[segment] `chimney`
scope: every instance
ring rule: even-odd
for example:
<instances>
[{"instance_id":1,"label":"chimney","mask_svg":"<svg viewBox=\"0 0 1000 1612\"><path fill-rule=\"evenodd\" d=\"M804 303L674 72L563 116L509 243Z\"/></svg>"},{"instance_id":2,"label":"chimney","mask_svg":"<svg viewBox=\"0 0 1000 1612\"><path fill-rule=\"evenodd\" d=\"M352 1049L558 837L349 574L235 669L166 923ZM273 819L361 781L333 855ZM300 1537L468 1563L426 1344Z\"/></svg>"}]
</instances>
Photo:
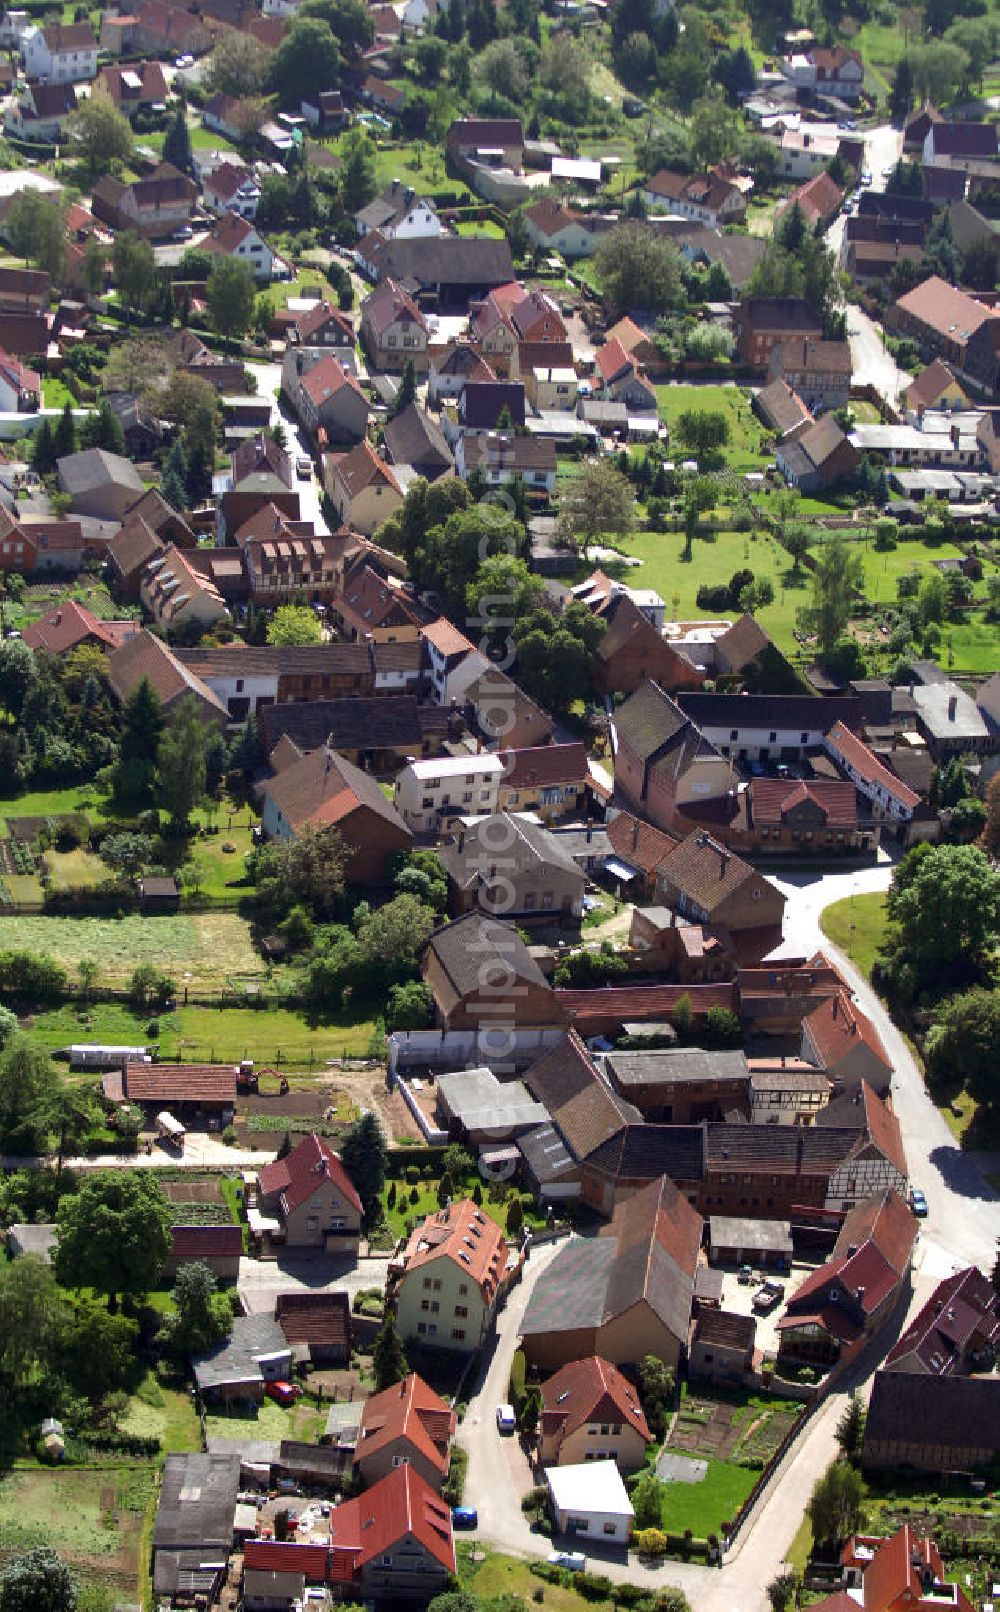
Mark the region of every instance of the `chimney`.
<instances>
[{"instance_id":1,"label":"chimney","mask_svg":"<svg viewBox=\"0 0 1000 1612\"><path fill-rule=\"evenodd\" d=\"M465 832L464 828L461 828L458 836L457 849L459 853L462 853L464 849L465 837Z\"/></svg>"},{"instance_id":2,"label":"chimney","mask_svg":"<svg viewBox=\"0 0 1000 1612\"><path fill-rule=\"evenodd\" d=\"M632 836L632 850L635 851L637 844L639 833L640 825L638 820L635 820L633 825Z\"/></svg>"},{"instance_id":3,"label":"chimney","mask_svg":"<svg viewBox=\"0 0 1000 1612\"><path fill-rule=\"evenodd\" d=\"M957 449L959 445L960 435L959 425L953 423L950 431L952 446Z\"/></svg>"},{"instance_id":4,"label":"chimney","mask_svg":"<svg viewBox=\"0 0 1000 1612\"><path fill-rule=\"evenodd\" d=\"M838 1015L838 1010L839 998L835 995L832 999L832 1015L833 1019L836 1019Z\"/></svg>"},{"instance_id":5,"label":"chimney","mask_svg":"<svg viewBox=\"0 0 1000 1612\"><path fill-rule=\"evenodd\" d=\"M957 695L950 695L948 702L948 718L949 722L955 722L957 714Z\"/></svg>"},{"instance_id":6,"label":"chimney","mask_svg":"<svg viewBox=\"0 0 1000 1612\"><path fill-rule=\"evenodd\" d=\"M720 854L720 878L724 878L726 874L728 866L729 858L728 854L724 850Z\"/></svg>"}]
</instances>

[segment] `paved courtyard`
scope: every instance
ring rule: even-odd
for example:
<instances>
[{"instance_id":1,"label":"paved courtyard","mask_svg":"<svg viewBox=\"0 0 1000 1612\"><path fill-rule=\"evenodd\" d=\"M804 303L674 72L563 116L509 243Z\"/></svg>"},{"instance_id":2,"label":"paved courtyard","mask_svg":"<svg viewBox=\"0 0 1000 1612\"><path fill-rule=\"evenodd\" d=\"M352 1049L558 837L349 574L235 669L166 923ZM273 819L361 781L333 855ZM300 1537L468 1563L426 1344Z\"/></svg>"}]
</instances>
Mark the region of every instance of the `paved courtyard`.
<instances>
[{"instance_id":1,"label":"paved courtyard","mask_svg":"<svg viewBox=\"0 0 1000 1612\"><path fill-rule=\"evenodd\" d=\"M314 1257L288 1254L277 1260L241 1259L238 1290L249 1314L272 1313L276 1294L289 1292L334 1290L347 1292L352 1298L357 1291L369 1288L384 1289L389 1261L384 1257L367 1258L357 1262L319 1255Z\"/></svg>"}]
</instances>

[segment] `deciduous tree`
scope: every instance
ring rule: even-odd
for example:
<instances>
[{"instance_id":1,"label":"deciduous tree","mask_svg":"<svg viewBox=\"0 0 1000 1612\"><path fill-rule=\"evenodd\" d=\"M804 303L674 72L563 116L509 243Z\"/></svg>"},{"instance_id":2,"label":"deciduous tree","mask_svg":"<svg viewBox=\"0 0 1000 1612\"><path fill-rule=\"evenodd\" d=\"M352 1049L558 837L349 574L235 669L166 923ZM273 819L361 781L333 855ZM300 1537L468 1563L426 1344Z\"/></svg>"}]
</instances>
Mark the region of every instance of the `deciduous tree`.
<instances>
[{"instance_id":1,"label":"deciduous tree","mask_svg":"<svg viewBox=\"0 0 1000 1612\"><path fill-rule=\"evenodd\" d=\"M114 279L120 301L128 312L139 311L147 306L157 283L155 260L151 244L131 231L122 231L116 236L113 248Z\"/></svg>"},{"instance_id":2,"label":"deciduous tree","mask_svg":"<svg viewBox=\"0 0 1000 1612\"><path fill-rule=\"evenodd\" d=\"M594 270L603 295L617 312L642 308L654 313L663 313L679 305L683 295L680 260L677 248L664 236L634 224L622 224L602 237L594 256Z\"/></svg>"},{"instance_id":3,"label":"deciduous tree","mask_svg":"<svg viewBox=\"0 0 1000 1612\"><path fill-rule=\"evenodd\" d=\"M114 164L126 161L133 148L133 135L128 119L105 97L92 95L80 103L67 120L67 136L82 153L91 175L105 172Z\"/></svg>"},{"instance_id":4,"label":"deciduous tree","mask_svg":"<svg viewBox=\"0 0 1000 1612\"><path fill-rule=\"evenodd\" d=\"M228 29L219 38L205 66L204 82L207 90L238 98L259 97L266 84L270 67L270 53L254 36L235 29Z\"/></svg>"},{"instance_id":5,"label":"deciduous tree","mask_svg":"<svg viewBox=\"0 0 1000 1612\"><path fill-rule=\"evenodd\" d=\"M274 55L271 68L271 83L282 100L298 104L302 98L313 98L321 92L335 87L339 79L341 62L339 47L329 26L316 17L295 16Z\"/></svg>"},{"instance_id":6,"label":"deciduous tree","mask_svg":"<svg viewBox=\"0 0 1000 1612\"><path fill-rule=\"evenodd\" d=\"M206 298L210 317L216 330L226 337L242 336L253 324L256 298L256 284L253 272L249 265L234 257L221 257L216 261L206 286Z\"/></svg>"},{"instance_id":7,"label":"deciduous tree","mask_svg":"<svg viewBox=\"0 0 1000 1612\"><path fill-rule=\"evenodd\" d=\"M7 233L13 253L48 273L53 281L59 281L63 273L66 243L64 219L60 206L35 189L26 188L18 193L13 200L8 218Z\"/></svg>"},{"instance_id":8,"label":"deciduous tree","mask_svg":"<svg viewBox=\"0 0 1000 1612\"><path fill-rule=\"evenodd\" d=\"M626 537L633 532L635 524L635 495L630 482L607 457L587 459L580 467L579 474L568 479L559 497L558 531L561 539L568 543L579 543L584 549L603 535Z\"/></svg>"},{"instance_id":9,"label":"deciduous tree","mask_svg":"<svg viewBox=\"0 0 1000 1612\"><path fill-rule=\"evenodd\" d=\"M99 1171L87 1176L76 1193L62 1198L57 1213L58 1239L54 1265L59 1281L70 1288L88 1288L107 1296L109 1310L116 1311L118 1295L142 1296L156 1283L170 1244L172 1213L153 1171Z\"/></svg>"},{"instance_id":10,"label":"deciduous tree","mask_svg":"<svg viewBox=\"0 0 1000 1612\"><path fill-rule=\"evenodd\" d=\"M206 783L206 752L209 730L202 718L197 700L193 695L184 695L172 712L169 723L160 739L157 755L157 778L159 802L167 812L175 828L184 829L189 822L191 814L204 798Z\"/></svg>"},{"instance_id":11,"label":"deciduous tree","mask_svg":"<svg viewBox=\"0 0 1000 1612\"><path fill-rule=\"evenodd\" d=\"M807 1507L813 1529L814 1536L819 1545L833 1545L839 1543L856 1530L862 1514L862 1481L859 1473L845 1461L839 1460L831 1465L815 1485Z\"/></svg>"},{"instance_id":12,"label":"deciduous tree","mask_svg":"<svg viewBox=\"0 0 1000 1612\"><path fill-rule=\"evenodd\" d=\"M282 605L277 608L267 628L267 641L269 645L286 646L298 646L318 644L322 642L322 629L315 612L306 606Z\"/></svg>"},{"instance_id":13,"label":"deciduous tree","mask_svg":"<svg viewBox=\"0 0 1000 1612\"><path fill-rule=\"evenodd\" d=\"M67 1566L52 1548L45 1546L38 1546L8 1561L0 1573L0 1612L76 1612L78 1601L77 1583Z\"/></svg>"}]
</instances>

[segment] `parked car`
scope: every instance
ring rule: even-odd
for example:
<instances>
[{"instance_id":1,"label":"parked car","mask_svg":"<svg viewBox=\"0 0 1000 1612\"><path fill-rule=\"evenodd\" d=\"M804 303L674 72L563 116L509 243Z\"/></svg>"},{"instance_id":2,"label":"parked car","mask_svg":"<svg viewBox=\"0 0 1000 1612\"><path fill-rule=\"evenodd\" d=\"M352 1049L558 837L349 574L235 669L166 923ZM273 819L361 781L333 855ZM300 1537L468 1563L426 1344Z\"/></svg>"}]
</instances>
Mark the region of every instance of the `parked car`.
<instances>
[{"instance_id":1,"label":"parked car","mask_svg":"<svg viewBox=\"0 0 1000 1612\"><path fill-rule=\"evenodd\" d=\"M478 1513L475 1508L460 1506L452 1509L452 1523L454 1529L474 1529L478 1527Z\"/></svg>"},{"instance_id":2,"label":"parked car","mask_svg":"<svg viewBox=\"0 0 1000 1612\"><path fill-rule=\"evenodd\" d=\"M512 1405L504 1403L497 1406L496 1413L496 1420L498 1429L502 1434L513 1433L516 1429L516 1417Z\"/></svg>"},{"instance_id":3,"label":"parked car","mask_svg":"<svg viewBox=\"0 0 1000 1612\"><path fill-rule=\"evenodd\" d=\"M784 1296L784 1285L776 1280L768 1280L763 1283L755 1294L752 1301L752 1309L759 1314L766 1314L775 1308Z\"/></svg>"},{"instance_id":4,"label":"parked car","mask_svg":"<svg viewBox=\"0 0 1000 1612\"><path fill-rule=\"evenodd\" d=\"M914 1187L910 1193L910 1205L913 1213L919 1218L924 1218L928 1215L929 1209L928 1202L922 1190Z\"/></svg>"},{"instance_id":5,"label":"parked car","mask_svg":"<svg viewBox=\"0 0 1000 1612\"><path fill-rule=\"evenodd\" d=\"M293 1405L298 1398L303 1396L303 1389L298 1385L282 1380L278 1380L265 1384L265 1394L281 1405L286 1406Z\"/></svg>"},{"instance_id":6,"label":"parked car","mask_svg":"<svg viewBox=\"0 0 1000 1612\"><path fill-rule=\"evenodd\" d=\"M312 461L308 456L302 455L297 458L296 463L297 475L299 479L310 479L312 474Z\"/></svg>"},{"instance_id":7,"label":"parked car","mask_svg":"<svg viewBox=\"0 0 1000 1612\"><path fill-rule=\"evenodd\" d=\"M547 1560L550 1565L558 1567L574 1572L583 1572L586 1568L586 1558L583 1553L575 1551L556 1551L549 1553Z\"/></svg>"}]
</instances>

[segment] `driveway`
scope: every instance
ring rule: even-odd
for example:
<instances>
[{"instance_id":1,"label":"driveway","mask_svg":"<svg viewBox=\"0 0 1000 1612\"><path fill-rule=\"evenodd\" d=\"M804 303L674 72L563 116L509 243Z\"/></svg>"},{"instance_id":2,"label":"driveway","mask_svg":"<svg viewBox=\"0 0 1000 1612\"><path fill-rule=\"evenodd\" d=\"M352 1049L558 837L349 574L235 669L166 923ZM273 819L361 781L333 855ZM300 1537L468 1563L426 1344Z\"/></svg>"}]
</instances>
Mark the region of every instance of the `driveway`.
<instances>
[{"instance_id":1,"label":"driveway","mask_svg":"<svg viewBox=\"0 0 1000 1612\"><path fill-rule=\"evenodd\" d=\"M276 1260L241 1259L238 1286L239 1293L249 1313L273 1313L275 1297L278 1293L333 1291L347 1292L352 1298L357 1291L371 1287L384 1290L389 1260L380 1256L357 1261L327 1257L321 1254L313 1256L289 1253Z\"/></svg>"},{"instance_id":2,"label":"driveway","mask_svg":"<svg viewBox=\"0 0 1000 1612\"><path fill-rule=\"evenodd\" d=\"M154 1169L167 1167L194 1170L207 1167L235 1170L246 1168L256 1169L274 1157L277 1146L252 1150L229 1147L217 1137L200 1133L188 1133L184 1153L179 1155L155 1143L151 1155L141 1151L135 1154L90 1156L64 1159L64 1167L77 1172L99 1169ZM0 1156L0 1169L8 1170L45 1168L51 1164L51 1158Z\"/></svg>"},{"instance_id":3,"label":"driveway","mask_svg":"<svg viewBox=\"0 0 1000 1612\"><path fill-rule=\"evenodd\" d=\"M313 461L313 447L307 436L292 416L283 415L278 407L277 400L281 385L281 368L280 364L252 362L246 366L257 377L259 398L271 398L271 426L281 422L285 433L288 451L293 460L303 455ZM313 470L308 480L296 480L294 489L299 495L300 519L312 522L315 532L325 535L329 530L321 510L323 489Z\"/></svg>"}]
</instances>

